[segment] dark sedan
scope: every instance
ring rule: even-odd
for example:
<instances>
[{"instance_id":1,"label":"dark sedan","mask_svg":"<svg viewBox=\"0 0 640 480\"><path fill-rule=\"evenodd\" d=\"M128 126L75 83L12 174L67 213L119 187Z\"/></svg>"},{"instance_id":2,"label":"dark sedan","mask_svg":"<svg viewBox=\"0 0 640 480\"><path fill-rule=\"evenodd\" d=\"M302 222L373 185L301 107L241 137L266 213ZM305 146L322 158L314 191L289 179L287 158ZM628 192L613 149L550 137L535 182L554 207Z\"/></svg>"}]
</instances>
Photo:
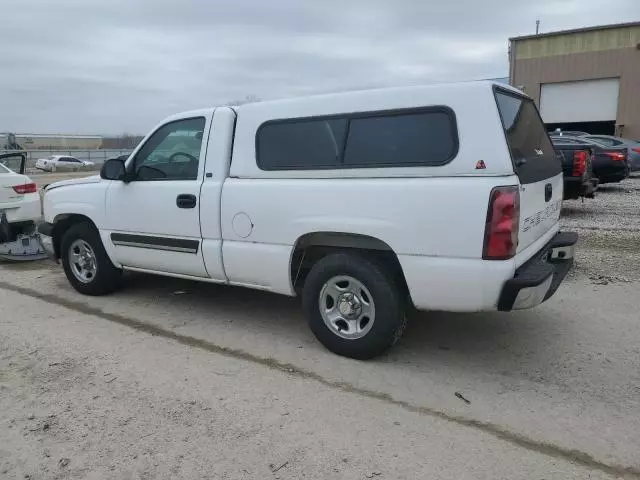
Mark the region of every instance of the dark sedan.
<instances>
[{"instance_id":1,"label":"dark sedan","mask_svg":"<svg viewBox=\"0 0 640 480\"><path fill-rule=\"evenodd\" d=\"M629 150L629 160L631 171L640 171L640 142L619 137L603 135L590 135L583 138L586 140L593 140L605 145L610 146L627 147Z\"/></svg>"},{"instance_id":2,"label":"dark sedan","mask_svg":"<svg viewBox=\"0 0 640 480\"><path fill-rule=\"evenodd\" d=\"M551 136L552 142L557 143L581 145L593 151L592 166L593 175L598 179L600 184L608 183L619 182L629 176L630 168L628 157L628 149L625 147L615 147L606 145L583 137L555 136Z\"/></svg>"}]
</instances>

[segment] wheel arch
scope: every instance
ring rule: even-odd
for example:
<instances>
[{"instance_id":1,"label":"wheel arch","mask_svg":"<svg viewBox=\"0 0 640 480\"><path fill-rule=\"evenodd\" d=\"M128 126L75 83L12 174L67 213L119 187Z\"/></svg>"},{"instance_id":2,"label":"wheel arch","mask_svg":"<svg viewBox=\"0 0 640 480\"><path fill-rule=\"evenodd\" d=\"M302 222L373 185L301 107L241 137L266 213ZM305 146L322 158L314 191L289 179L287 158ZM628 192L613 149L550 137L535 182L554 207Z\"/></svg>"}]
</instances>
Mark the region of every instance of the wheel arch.
<instances>
[{"instance_id":1,"label":"wheel arch","mask_svg":"<svg viewBox=\"0 0 640 480\"><path fill-rule=\"evenodd\" d=\"M61 258L61 241L64 234L70 227L76 224L84 222L89 223L97 230L97 227L94 221L86 215L74 213L70 213L68 214L59 214L54 218L53 225L53 242L56 260L57 259Z\"/></svg>"},{"instance_id":2,"label":"wheel arch","mask_svg":"<svg viewBox=\"0 0 640 480\"><path fill-rule=\"evenodd\" d=\"M289 275L293 290L299 293L303 287L306 276L315 263L327 255L341 251L357 253L380 264L394 274L399 285L403 287L408 292L406 280L400 263L396 253L388 243L374 236L350 232L320 231L304 233L296 240L291 254Z\"/></svg>"}]
</instances>

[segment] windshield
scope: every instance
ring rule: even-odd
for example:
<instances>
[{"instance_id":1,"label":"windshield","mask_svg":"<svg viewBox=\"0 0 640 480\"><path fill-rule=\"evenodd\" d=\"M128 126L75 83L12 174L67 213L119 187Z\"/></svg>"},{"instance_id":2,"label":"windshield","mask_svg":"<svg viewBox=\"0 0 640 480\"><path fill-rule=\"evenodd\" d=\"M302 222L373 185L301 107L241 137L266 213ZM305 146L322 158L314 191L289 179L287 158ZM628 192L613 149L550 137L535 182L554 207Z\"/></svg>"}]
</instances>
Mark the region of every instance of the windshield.
<instances>
[{"instance_id":1,"label":"windshield","mask_svg":"<svg viewBox=\"0 0 640 480\"><path fill-rule=\"evenodd\" d=\"M0 174L7 173L11 173L13 172L4 165L5 164L0 163Z\"/></svg>"}]
</instances>

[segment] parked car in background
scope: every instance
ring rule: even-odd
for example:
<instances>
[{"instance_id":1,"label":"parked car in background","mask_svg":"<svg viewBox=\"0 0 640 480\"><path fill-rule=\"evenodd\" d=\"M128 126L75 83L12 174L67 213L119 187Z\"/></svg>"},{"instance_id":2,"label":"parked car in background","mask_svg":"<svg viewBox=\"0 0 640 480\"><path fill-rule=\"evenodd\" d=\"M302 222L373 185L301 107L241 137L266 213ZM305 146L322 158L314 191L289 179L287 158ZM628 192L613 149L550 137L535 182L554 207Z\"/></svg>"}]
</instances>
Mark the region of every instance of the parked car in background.
<instances>
[{"instance_id":1,"label":"parked car in background","mask_svg":"<svg viewBox=\"0 0 640 480\"><path fill-rule=\"evenodd\" d=\"M619 137L602 135L589 135L581 138L586 140L591 139L608 146L624 147L628 147L628 157L631 171L640 171L640 142L633 140Z\"/></svg>"},{"instance_id":2,"label":"parked car in background","mask_svg":"<svg viewBox=\"0 0 640 480\"><path fill-rule=\"evenodd\" d=\"M600 184L619 182L629 176L628 149L625 147L613 147L605 145L594 140L583 137L556 136L552 134L551 139L554 144L561 142L564 144L575 145L591 149L593 153L591 164L594 176L598 179Z\"/></svg>"},{"instance_id":3,"label":"parked car in background","mask_svg":"<svg viewBox=\"0 0 640 480\"><path fill-rule=\"evenodd\" d=\"M38 159L35 165L35 168L45 171L56 171L60 170L71 171L76 171L89 168L95 166L94 162L81 160L70 156L54 155L46 158Z\"/></svg>"},{"instance_id":4,"label":"parked car in background","mask_svg":"<svg viewBox=\"0 0 640 480\"><path fill-rule=\"evenodd\" d=\"M34 259L34 255L43 254L35 232L35 222L41 218L41 203L36 184L29 177L24 174L26 159L25 153L10 153L0 155L0 259L21 260L28 258Z\"/></svg>"},{"instance_id":5,"label":"parked car in background","mask_svg":"<svg viewBox=\"0 0 640 480\"><path fill-rule=\"evenodd\" d=\"M0 215L6 215L8 222L12 223L30 221L34 221L40 218L41 213L40 200L36 185L28 176L15 172L0 162Z\"/></svg>"},{"instance_id":6,"label":"parked car in background","mask_svg":"<svg viewBox=\"0 0 640 480\"><path fill-rule=\"evenodd\" d=\"M583 145L579 145L574 142L566 141L567 137L551 137L553 145L562 164L564 185L564 194L563 199L577 199L582 197L593 198L599 181L593 176L592 163L594 152L591 148Z\"/></svg>"}]
</instances>

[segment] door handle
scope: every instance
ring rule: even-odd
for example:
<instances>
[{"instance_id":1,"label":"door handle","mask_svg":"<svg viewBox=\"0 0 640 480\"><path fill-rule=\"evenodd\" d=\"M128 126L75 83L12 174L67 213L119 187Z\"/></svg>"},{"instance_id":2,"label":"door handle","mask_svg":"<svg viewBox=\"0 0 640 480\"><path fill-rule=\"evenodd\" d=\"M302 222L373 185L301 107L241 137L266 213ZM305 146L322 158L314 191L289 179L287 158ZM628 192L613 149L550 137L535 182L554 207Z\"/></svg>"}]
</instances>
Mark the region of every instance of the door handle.
<instances>
[{"instance_id":1,"label":"door handle","mask_svg":"<svg viewBox=\"0 0 640 480\"><path fill-rule=\"evenodd\" d=\"M195 207L197 202L196 196L191 194L181 194L177 196L176 203L177 207L186 209Z\"/></svg>"}]
</instances>

